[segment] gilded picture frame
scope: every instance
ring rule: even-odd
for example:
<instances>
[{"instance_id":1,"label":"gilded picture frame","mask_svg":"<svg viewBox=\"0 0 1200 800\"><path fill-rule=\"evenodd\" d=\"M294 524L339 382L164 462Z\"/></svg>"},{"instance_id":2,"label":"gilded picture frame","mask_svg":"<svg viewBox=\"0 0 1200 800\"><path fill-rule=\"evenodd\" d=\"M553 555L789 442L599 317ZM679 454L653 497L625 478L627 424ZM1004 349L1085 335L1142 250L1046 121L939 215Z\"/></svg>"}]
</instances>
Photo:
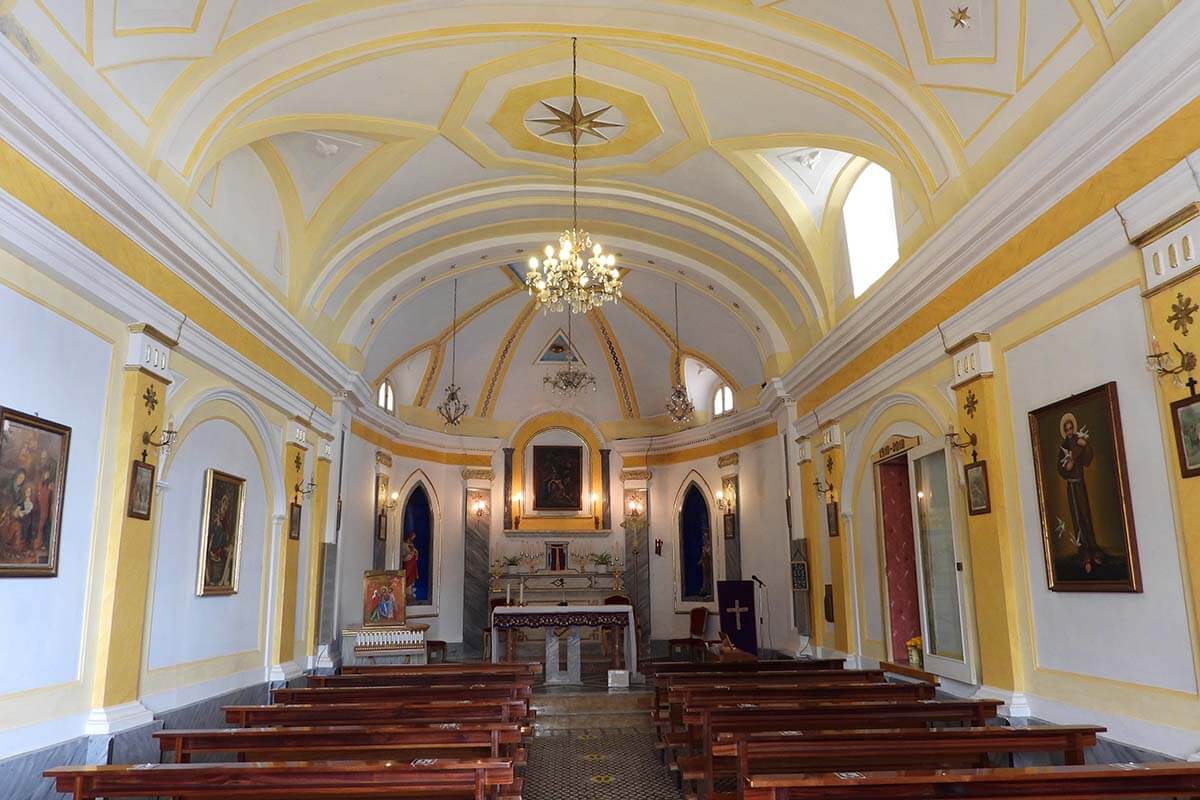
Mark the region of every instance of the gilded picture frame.
<instances>
[{"instance_id":1,"label":"gilded picture frame","mask_svg":"<svg viewBox=\"0 0 1200 800\"><path fill-rule=\"evenodd\" d=\"M966 487L968 514L971 516L982 515L991 513L990 488L986 460L978 460L964 466L964 480Z\"/></svg>"},{"instance_id":2,"label":"gilded picture frame","mask_svg":"<svg viewBox=\"0 0 1200 800\"><path fill-rule=\"evenodd\" d=\"M237 594L240 576L240 559L244 529L245 479L210 467L205 473L196 595L201 596L219 596Z\"/></svg>"},{"instance_id":3,"label":"gilded picture frame","mask_svg":"<svg viewBox=\"0 0 1200 800\"><path fill-rule=\"evenodd\" d=\"M403 570L365 571L363 578L363 627L388 627L404 625L406 621L406 599L407 595L405 574Z\"/></svg>"},{"instance_id":4,"label":"gilded picture frame","mask_svg":"<svg viewBox=\"0 0 1200 800\"><path fill-rule=\"evenodd\" d=\"M1190 478L1200 476L1200 396L1191 396L1173 402L1170 407L1174 434L1182 478Z\"/></svg>"},{"instance_id":5,"label":"gilded picture frame","mask_svg":"<svg viewBox=\"0 0 1200 800\"><path fill-rule=\"evenodd\" d=\"M1048 589L1057 592L1104 592L1137 593L1142 591L1140 567L1116 383L1112 381L1028 412L1035 473L1035 479Z\"/></svg>"},{"instance_id":6,"label":"gilded picture frame","mask_svg":"<svg viewBox=\"0 0 1200 800\"><path fill-rule=\"evenodd\" d=\"M127 501L127 517L143 520L151 519L153 502L155 466L147 462L136 460L132 464L129 481L129 489Z\"/></svg>"},{"instance_id":7,"label":"gilded picture frame","mask_svg":"<svg viewBox=\"0 0 1200 800\"><path fill-rule=\"evenodd\" d=\"M70 427L6 407L0 407L0 577L57 577L71 433Z\"/></svg>"},{"instance_id":8,"label":"gilded picture frame","mask_svg":"<svg viewBox=\"0 0 1200 800\"><path fill-rule=\"evenodd\" d=\"M288 536L290 540L298 541L301 537L301 533L302 511L303 507L300 503L294 502L289 503L289 513Z\"/></svg>"},{"instance_id":9,"label":"gilded picture frame","mask_svg":"<svg viewBox=\"0 0 1200 800\"><path fill-rule=\"evenodd\" d=\"M831 501L826 503L825 507L827 526L827 533L830 538L836 538L840 536L840 532L838 510L838 501Z\"/></svg>"}]
</instances>

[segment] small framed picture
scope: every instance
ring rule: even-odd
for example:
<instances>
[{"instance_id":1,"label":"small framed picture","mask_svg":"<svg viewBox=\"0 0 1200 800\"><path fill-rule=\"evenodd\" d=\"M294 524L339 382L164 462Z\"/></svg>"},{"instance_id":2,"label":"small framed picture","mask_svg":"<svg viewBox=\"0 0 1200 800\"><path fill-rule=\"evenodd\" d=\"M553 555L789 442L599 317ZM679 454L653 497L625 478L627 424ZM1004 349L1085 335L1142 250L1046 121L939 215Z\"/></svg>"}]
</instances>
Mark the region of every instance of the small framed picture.
<instances>
[{"instance_id":1,"label":"small framed picture","mask_svg":"<svg viewBox=\"0 0 1200 800\"><path fill-rule=\"evenodd\" d=\"M737 522L736 515L731 512L723 514L723 532L725 540L732 540L736 538L737 534Z\"/></svg>"},{"instance_id":2,"label":"small framed picture","mask_svg":"<svg viewBox=\"0 0 1200 800\"><path fill-rule=\"evenodd\" d=\"M838 516L838 504L835 500L827 503L825 507L826 513L828 537L835 538L840 536Z\"/></svg>"},{"instance_id":3,"label":"small framed picture","mask_svg":"<svg viewBox=\"0 0 1200 800\"><path fill-rule=\"evenodd\" d=\"M302 504L291 502L289 509L289 516L288 537L292 540L299 540L301 536Z\"/></svg>"},{"instance_id":4,"label":"small framed picture","mask_svg":"<svg viewBox=\"0 0 1200 800\"><path fill-rule=\"evenodd\" d=\"M1200 476L1200 396L1192 396L1171 403L1171 412L1182 477L1187 478Z\"/></svg>"},{"instance_id":5,"label":"small framed picture","mask_svg":"<svg viewBox=\"0 0 1200 800\"><path fill-rule=\"evenodd\" d=\"M53 577L57 575L71 428L45 419L0 406L0 577Z\"/></svg>"},{"instance_id":6,"label":"small framed picture","mask_svg":"<svg viewBox=\"0 0 1200 800\"><path fill-rule=\"evenodd\" d=\"M377 515L376 522L376 540L382 542L386 542L387 538L387 531L388 527L387 516L386 512L382 512Z\"/></svg>"},{"instance_id":7,"label":"small framed picture","mask_svg":"<svg viewBox=\"0 0 1200 800\"><path fill-rule=\"evenodd\" d=\"M964 466L964 471L968 503L968 513L973 516L991 513L990 500L990 491L986 461L977 461Z\"/></svg>"},{"instance_id":8,"label":"small framed picture","mask_svg":"<svg viewBox=\"0 0 1200 800\"><path fill-rule=\"evenodd\" d=\"M151 516L155 469L154 465L146 462L135 460L132 465L129 492L127 502L127 515L132 518L144 520L149 520Z\"/></svg>"}]
</instances>

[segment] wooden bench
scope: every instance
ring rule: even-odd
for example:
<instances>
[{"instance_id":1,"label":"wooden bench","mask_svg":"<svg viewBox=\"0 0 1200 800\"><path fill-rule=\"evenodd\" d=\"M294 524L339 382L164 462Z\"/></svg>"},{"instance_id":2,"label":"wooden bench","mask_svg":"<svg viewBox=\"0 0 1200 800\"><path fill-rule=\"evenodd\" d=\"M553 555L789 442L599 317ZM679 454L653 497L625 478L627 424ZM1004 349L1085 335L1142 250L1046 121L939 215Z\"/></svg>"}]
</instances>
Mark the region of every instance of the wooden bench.
<instances>
[{"instance_id":1,"label":"wooden bench","mask_svg":"<svg viewBox=\"0 0 1200 800\"><path fill-rule=\"evenodd\" d=\"M494 674L486 673L456 674L409 674L397 672L380 672L378 673L339 675L311 675L306 678L306 686L312 688L374 686L430 686L446 684L488 685L499 684L515 684L532 687L535 679L535 675L506 673Z\"/></svg>"},{"instance_id":2,"label":"wooden bench","mask_svg":"<svg viewBox=\"0 0 1200 800\"><path fill-rule=\"evenodd\" d=\"M884 798L978 798L982 800L1006 800L1010 798L1063 798L1067 800L1108 800L1118 798L1183 798L1200 796L1200 764L1171 762L1167 763L1088 765L1080 766L947 770L917 770L866 772L855 771L819 774L784 774L750 775L745 781L743 800L862 800Z\"/></svg>"},{"instance_id":3,"label":"wooden bench","mask_svg":"<svg viewBox=\"0 0 1200 800\"><path fill-rule=\"evenodd\" d=\"M408 699L427 701L450 700L500 699L528 700L533 692L528 684L510 683L488 684L481 683L456 685L439 684L417 688L400 686L333 687L311 688L283 688L272 690L273 702L289 704L309 704L391 702Z\"/></svg>"},{"instance_id":4,"label":"wooden bench","mask_svg":"<svg viewBox=\"0 0 1200 800\"><path fill-rule=\"evenodd\" d=\"M954 768L987 767L992 757L1020 752L1061 753L1066 764L1083 764L1086 750L1096 745L1097 735L1106 729L1094 726L1044 726L1015 728L995 727L760 732L718 735L705 756L690 756L680 760L680 778L697 783L700 797L726 799L729 795L713 792L713 780L724 775L737 775L742 787L744 778L752 774L878 770L904 768Z\"/></svg>"},{"instance_id":5,"label":"wooden bench","mask_svg":"<svg viewBox=\"0 0 1200 800\"><path fill-rule=\"evenodd\" d=\"M773 660L759 660L747 662L699 662L659 661L640 662L639 667L643 673L651 677L668 674L681 674L703 672L735 673L740 672L767 672L777 670L791 671L807 669L826 670L843 668L845 663L844 659L777 659Z\"/></svg>"},{"instance_id":6,"label":"wooden bench","mask_svg":"<svg viewBox=\"0 0 1200 800\"><path fill-rule=\"evenodd\" d=\"M882 683L886 679L882 670L836 670L810 670L727 673L689 673L678 675L662 675L655 682L655 707L665 705L668 692L674 687L729 686L752 684L841 683Z\"/></svg>"},{"instance_id":7,"label":"wooden bench","mask_svg":"<svg viewBox=\"0 0 1200 800\"><path fill-rule=\"evenodd\" d=\"M223 708L228 724L239 727L254 727L409 724L413 722L444 723L479 721L512 722L527 723L532 715L524 700L466 700L462 701L448 701L397 703L292 705L282 704L262 706L227 706Z\"/></svg>"},{"instance_id":8,"label":"wooden bench","mask_svg":"<svg viewBox=\"0 0 1200 800\"><path fill-rule=\"evenodd\" d=\"M423 759L412 762L331 761L327 762L255 762L216 764L145 764L122 766L85 766L50 769L42 774L55 780L57 790L79 800L122 797L237 798L304 800L333 797L356 800L360 798L471 798L481 800L494 792L506 800L518 799L520 784L514 776L511 762L500 760Z\"/></svg>"},{"instance_id":9,"label":"wooden bench","mask_svg":"<svg viewBox=\"0 0 1200 800\"><path fill-rule=\"evenodd\" d=\"M525 762L521 726L511 723L441 723L422 726L312 726L191 730L164 730L154 734L164 755L172 753L175 763L190 763L194 756L217 754L235 757L237 761L312 760L408 760L415 758L504 758L520 768Z\"/></svg>"},{"instance_id":10,"label":"wooden bench","mask_svg":"<svg viewBox=\"0 0 1200 800\"><path fill-rule=\"evenodd\" d=\"M436 674L441 675L453 674L464 675L489 674L540 675L544 670L540 662L508 662L495 664L478 662L470 663L442 663L419 665L360 665L343 667L340 674L345 675L401 674L406 675Z\"/></svg>"}]
</instances>

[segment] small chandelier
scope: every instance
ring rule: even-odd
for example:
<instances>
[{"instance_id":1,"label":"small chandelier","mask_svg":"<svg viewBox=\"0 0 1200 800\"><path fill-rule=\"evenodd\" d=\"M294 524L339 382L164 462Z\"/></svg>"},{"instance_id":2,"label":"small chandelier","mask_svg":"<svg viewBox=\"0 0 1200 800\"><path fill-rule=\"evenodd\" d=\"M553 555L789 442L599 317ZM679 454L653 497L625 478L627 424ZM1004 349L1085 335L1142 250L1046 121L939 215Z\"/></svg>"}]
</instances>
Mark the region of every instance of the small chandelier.
<instances>
[{"instance_id":1,"label":"small chandelier","mask_svg":"<svg viewBox=\"0 0 1200 800\"><path fill-rule=\"evenodd\" d=\"M578 142L583 133L595 133L596 117L608 108L584 115L579 105L577 81L577 39L572 37L572 109L569 113L550 108L555 114L555 120L534 120L556 124L555 130L568 133L572 141L572 227L560 234L557 250L553 244L546 245L543 259L531 257L526 278L527 290L542 310L560 312L566 308L575 313L585 313L608 302L615 302L621 297L622 283L614 254L604 254L602 245L592 242L590 235L578 226Z\"/></svg>"},{"instance_id":2,"label":"small chandelier","mask_svg":"<svg viewBox=\"0 0 1200 800\"><path fill-rule=\"evenodd\" d=\"M457 309L457 278L453 282L451 362L451 382L445 389L446 394L442 403L437 406L437 411L447 426L457 426L469 410L469 405L462 400L459 395L461 390L455 381L456 359Z\"/></svg>"},{"instance_id":3,"label":"small chandelier","mask_svg":"<svg viewBox=\"0 0 1200 800\"><path fill-rule=\"evenodd\" d=\"M597 386L595 376L588 371L578 366L578 360L574 352L571 328L571 311L568 310L567 342L568 362L566 366L543 377L543 385L557 397L564 400L573 399L586 390L595 391Z\"/></svg>"},{"instance_id":4,"label":"small chandelier","mask_svg":"<svg viewBox=\"0 0 1200 800\"><path fill-rule=\"evenodd\" d=\"M681 425L689 423L693 419L695 408L689 397L686 387L680 378L681 382L674 384L666 403L666 411L674 422ZM674 292L675 335L674 343L676 361L680 365L679 374L684 369L679 337L678 292L678 285L675 283Z\"/></svg>"}]
</instances>

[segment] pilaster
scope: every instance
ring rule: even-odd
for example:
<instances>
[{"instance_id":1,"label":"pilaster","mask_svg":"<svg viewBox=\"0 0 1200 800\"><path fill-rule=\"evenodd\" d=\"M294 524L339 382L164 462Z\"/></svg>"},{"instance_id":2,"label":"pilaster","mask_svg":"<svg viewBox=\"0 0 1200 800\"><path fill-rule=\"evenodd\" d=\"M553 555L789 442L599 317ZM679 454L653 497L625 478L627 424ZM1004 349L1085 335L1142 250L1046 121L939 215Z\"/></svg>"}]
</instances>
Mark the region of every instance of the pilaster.
<instances>
[{"instance_id":1,"label":"pilaster","mask_svg":"<svg viewBox=\"0 0 1200 800\"><path fill-rule=\"evenodd\" d=\"M998 444L1001 433L990 342L987 334L975 334L950 349L954 367L952 385L957 405L957 431L962 442L975 442L962 451L963 463L984 462L990 498L990 512L967 514L967 523L972 585L980 659L980 680L983 684L1005 690L1017 690L1021 658L1016 618L1016 604L1013 592L1016 585L1009 530L1019 529L1019 521L1006 505Z\"/></svg>"},{"instance_id":2,"label":"pilaster","mask_svg":"<svg viewBox=\"0 0 1200 800\"><path fill-rule=\"evenodd\" d=\"M483 631L489 624L489 597L490 535L492 524L492 504L494 475L492 469L464 469L461 473L463 482L464 534L463 617L463 646L466 654L473 657L481 657L483 652Z\"/></svg>"},{"instance_id":3,"label":"pilaster","mask_svg":"<svg viewBox=\"0 0 1200 800\"><path fill-rule=\"evenodd\" d=\"M143 520L127 515L133 462L138 460L151 464L157 472L161 458L160 446L174 435L164 432L166 415L166 387L170 383L169 362L174 341L148 325L131 325L119 403L120 412L112 458L120 465L115 474L103 568L104 586L99 611L95 678L92 697L93 710L85 727L89 734L111 733L152 721L152 713L138 702L142 647L151 564L155 507L151 507L151 519Z\"/></svg>"},{"instance_id":4,"label":"pilaster","mask_svg":"<svg viewBox=\"0 0 1200 800\"><path fill-rule=\"evenodd\" d=\"M650 560L652 556L648 534L650 527L649 485L653 474L649 469L624 469L621 474L623 493L622 513L624 518L621 524L625 531L625 567L622 578L626 591L633 602L636 618L639 624L639 653L649 653L651 601L650 590Z\"/></svg>"},{"instance_id":5,"label":"pilaster","mask_svg":"<svg viewBox=\"0 0 1200 800\"><path fill-rule=\"evenodd\" d=\"M328 510L331 493L330 476L333 455L332 438L318 437L316 444L316 461L312 470L313 486L304 512L310 520L309 539L300 546L307 548L306 574L301 577L306 587L304 598L307 624L302 633L303 652L296 654L308 663L318 655L319 644L318 627L322 589L324 581L322 552L329 518Z\"/></svg>"},{"instance_id":6,"label":"pilaster","mask_svg":"<svg viewBox=\"0 0 1200 800\"><path fill-rule=\"evenodd\" d=\"M842 652L850 652L852 639L851 632L854 628L850 551L844 531L844 516L847 510L842 508L841 497L837 487L841 486L844 464L841 429L837 422L829 422L820 429L816 466L824 492L819 504L819 512L824 518L824 526L829 539L830 561L829 567L835 613L833 647ZM838 507L831 510L830 505L835 503Z\"/></svg>"},{"instance_id":7,"label":"pilaster","mask_svg":"<svg viewBox=\"0 0 1200 800\"><path fill-rule=\"evenodd\" d=\"M275 592L274 613L272 617L271 664L280 665L286 674L295 661L295 623L300 541L290 537L291 504L299 504L304 515L302 490L305 486L305 465L309 446L307 430L302 422L293 419L288 422L288 434L283 453L283 469L289 501L288 509L276 532L279 557Z\"/></svg>"},{"instance_id":8,"label":"pilaster","mask_svg":"<svg viewBox=\"0 0 1200 800\"><path fill-rule=\"evenodd\" d=\"M812 641L815 646L829 646L824 608L824 587L831 582L829 566L825 561L821 538L824 534L822 494L816 490L814 485L820 473L814 458L813 443L810 437L803 436L796 439L797 451L797 466L799 473L798 497L799 501L797 512L800 516L802 528L808 540L809 574L809 606L813 610L812 631Z\"/></svg>"}]
</instances>

